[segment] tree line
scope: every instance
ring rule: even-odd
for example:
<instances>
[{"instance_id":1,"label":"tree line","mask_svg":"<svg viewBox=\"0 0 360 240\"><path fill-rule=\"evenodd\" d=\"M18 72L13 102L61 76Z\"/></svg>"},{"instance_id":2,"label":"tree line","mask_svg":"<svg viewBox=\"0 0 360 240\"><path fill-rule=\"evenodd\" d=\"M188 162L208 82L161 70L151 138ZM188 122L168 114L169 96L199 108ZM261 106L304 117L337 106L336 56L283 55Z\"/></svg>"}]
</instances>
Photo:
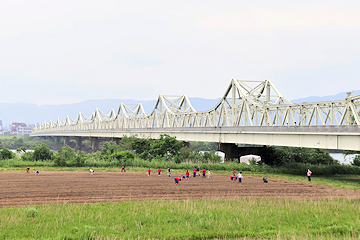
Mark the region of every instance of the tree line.
<instances>
[{"instance_id":1,"label":"tree line","mask_svg":"<svg viewBox=\"0 0 360 240\"><path fill-rule=\"evenodd\" d=\"M188 162L199 163L219 163L222 158L215 153L215 147L214 143L192 143L190 147L184 146L183 142L178 140L174 137L164 134L158 139L142 139L135 136L124 137L117 143L114 141L105 142L101 150L94 153L86 153L82 151L76 151L67 145L54 153L45 143L33 147L33 152L26 151L26 146L18 147L16 151L22 153L21 160L28 161L53 161L55 166L84 166L85 161L92 162L107 162L114 166L131 165L135 159L141 159L147 161L162 161L176 163ZM266 165L276 167L281 167L294 164L294 163L326 165L339 165L339 162L333 159L326 150L319 149L284 147L267 147L266 158L259 162L249 161L253 164ZM16 158L15 154L7 148L0 148L0 160L11 159ZM358 154L353 161L353 165L360 166L360 157Z\"/></svg>"}]
</instances>

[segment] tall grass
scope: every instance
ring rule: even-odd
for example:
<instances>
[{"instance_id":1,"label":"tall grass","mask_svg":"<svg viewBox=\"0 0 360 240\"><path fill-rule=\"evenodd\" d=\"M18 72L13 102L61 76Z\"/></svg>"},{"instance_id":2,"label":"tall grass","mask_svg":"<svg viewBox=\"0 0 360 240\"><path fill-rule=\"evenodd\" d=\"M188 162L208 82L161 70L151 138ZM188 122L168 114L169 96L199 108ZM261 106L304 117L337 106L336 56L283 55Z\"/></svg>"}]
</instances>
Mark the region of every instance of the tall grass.
<instances>
[{"instance_id":1,"label":"tall grass","mask_svg":"<svg viewBox=\"0 0 360 240\"><path fill-rule=\"evenodd\" d=\"M37 166L38 167L42 167L47 166L47 167L51 166L55 166L54 165L52 161L24 161L19 158L15 158L17 159L1 160L0 161L0 167L5 168L20 168L33 167Z\"/></svg>"},{"instance_id":2,"label":"tall grass","mask_svg":"<svg viewBox=\"0 0 360 240\"><path fill-rule=\"evenodd\" d=\"M79 239L114 238L121 239L126 238L181 239L220 238L244 238L317 239L358 238L360 234L360 201L343 199L327 200L313 202L309 201L296 201L285 199L248 198L235 200L227 199L209 199L178 201L152 201L87 204L56 204L15 208L0 208L0 239Z\"/></svg>"}]
</instances>

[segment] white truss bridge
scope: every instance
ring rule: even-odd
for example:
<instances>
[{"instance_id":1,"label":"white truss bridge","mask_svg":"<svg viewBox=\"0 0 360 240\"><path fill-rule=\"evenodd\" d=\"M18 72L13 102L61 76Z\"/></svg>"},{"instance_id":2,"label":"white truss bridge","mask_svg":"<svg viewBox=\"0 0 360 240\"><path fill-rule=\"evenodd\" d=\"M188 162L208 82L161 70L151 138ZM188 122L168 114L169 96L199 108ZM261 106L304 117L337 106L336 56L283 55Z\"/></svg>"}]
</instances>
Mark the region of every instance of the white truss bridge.
<instances>
[{"instance_id":1,"label":"white truss bridge","mask_svg":"<svg viewBox=\"0 0 360 240\"><path fill-rule=\"evenodd\" d=\"M76 118L66 117L65 122L59 118L55 121L51 120L42 124L38 124L31 136L48 136L108 138L120 138L124 136L134 135L145 138L156 138L163 134L168 134L184 141L203 141L227 143L236 143L289 146L360 150L360 97L349 93L345 99L335 101L295 104L285 98L276 88L270 80L254 81L232 79L222 98L212 109L205 111L196 111L186 95L180 96L160 95L153 110L150 114L146 114L141 103L131 107L122 103L118 110L103 111L96 109L94 113L87 115L80 113Z\"/></svg>"}]
</instances>

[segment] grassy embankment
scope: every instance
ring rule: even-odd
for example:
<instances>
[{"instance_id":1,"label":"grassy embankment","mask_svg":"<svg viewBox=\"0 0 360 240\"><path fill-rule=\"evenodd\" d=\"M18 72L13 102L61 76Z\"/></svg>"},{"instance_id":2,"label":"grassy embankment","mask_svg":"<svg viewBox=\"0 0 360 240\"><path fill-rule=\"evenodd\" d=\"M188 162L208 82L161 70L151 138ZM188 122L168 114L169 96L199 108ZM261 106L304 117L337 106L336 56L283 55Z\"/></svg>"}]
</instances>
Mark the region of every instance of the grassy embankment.
<instances>
[{"instance_id":1,"label":"grassy embankment","mask_svg":"<svg viewBox=\"0 0 360 240\"><path fill-rule=\"evenodd\" d=\"M310 239L357 239L360 235L360 200L339 199L316 201L296 201L285 199L248 198L235 200L225 199L209 199L178 201L134 201L114 203L81 204L55 204L14 208L0 208L0 238L33 239L70 239L127 238L184 239L217 238L238 238L242 237L253 238Z\"/></svg>"}]
</instances>

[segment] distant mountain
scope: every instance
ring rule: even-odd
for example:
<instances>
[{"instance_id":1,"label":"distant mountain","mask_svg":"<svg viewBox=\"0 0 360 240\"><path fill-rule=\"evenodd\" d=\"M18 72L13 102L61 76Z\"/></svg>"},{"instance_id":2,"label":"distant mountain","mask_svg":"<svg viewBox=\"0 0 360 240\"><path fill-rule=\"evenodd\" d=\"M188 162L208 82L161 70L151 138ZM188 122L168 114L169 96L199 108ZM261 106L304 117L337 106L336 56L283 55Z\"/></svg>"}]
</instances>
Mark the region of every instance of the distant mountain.
<instances>
[{"instance_id":1,"label":"distant mountain","mask_svg":"<svg viewBox=\"0 0 360 240\"><path fill-rule=\"evenodd\" d=\"M321 102L328 101L343 100L346 98L347 94L347 92L341 92L335 95L325 96L321 97L317 96L312 96L304 98L296 99L290 101L294 103L313 102ZM354 92L354 96L360 95L360 90L354 90L350 92Z\"/></svg>"},{"instance_id":2,"label":"distant mountain","mask_svg":"<svg viewBox=\"0 0 360 240\"><path fill-rule=\"evenodd\" d=\"M23 103L0 103L0 118L3 122L3 127L9 125L13 122L23 122L27 124L32 124L52 120L56 121L58 117L64 121L67 115L73 118L76 118L80 112L86 114L90 114L94 112L96 108L97 108L103 111L114 109L116 112L122 102L128 105L142 103L146 113L150 114L154 108L157 100L148 100L144 101L140 100L124 99L106 99L104 100L87 100L79 103L54 105L45 105L39 106L35 104ZM189 99L193 106L198 111L204 111L213 108L220 99L189 98Z\"/></svg>"}]
</instances>

